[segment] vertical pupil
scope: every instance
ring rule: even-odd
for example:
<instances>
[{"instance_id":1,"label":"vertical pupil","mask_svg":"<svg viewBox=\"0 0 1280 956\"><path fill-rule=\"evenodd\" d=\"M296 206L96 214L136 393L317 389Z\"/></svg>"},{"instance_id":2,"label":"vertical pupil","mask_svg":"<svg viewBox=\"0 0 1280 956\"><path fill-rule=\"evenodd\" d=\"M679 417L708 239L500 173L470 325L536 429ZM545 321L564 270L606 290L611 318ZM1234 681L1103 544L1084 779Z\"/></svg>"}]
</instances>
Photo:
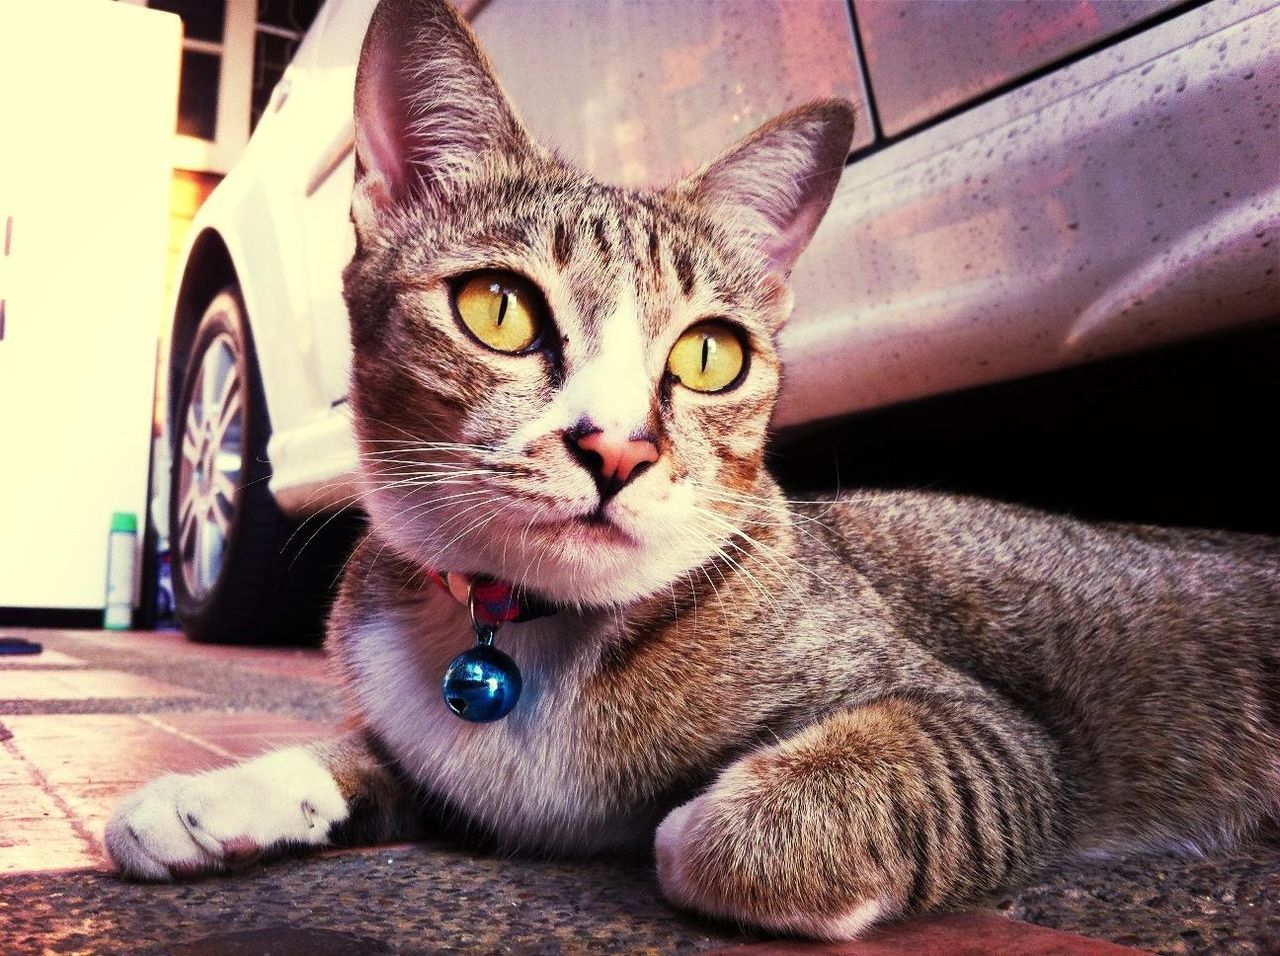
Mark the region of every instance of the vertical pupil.
<instances>
[{"instance_id":1,"label":"vertical pupil","mask_svg":"<svg viewBox=\"0 0 1280 956\"><path fill-rule=\"evenodd\" d=\"M708 363L712 343L711 336L707 335L703 339L701 359L701 371L705 373Z\"/></svg>"},{"instance_id":2,"label":"vertical pupil","mask_svg":"<svg viewBox=\"0 0 1280 956\"><path fill-rule=\"evenodd\" d=\"M509 294L504 290L494 290L499 292L500 299L496 321L496 325L500 328L503 323L508 307L509 301Z\"/></svg>"}]
</instances>

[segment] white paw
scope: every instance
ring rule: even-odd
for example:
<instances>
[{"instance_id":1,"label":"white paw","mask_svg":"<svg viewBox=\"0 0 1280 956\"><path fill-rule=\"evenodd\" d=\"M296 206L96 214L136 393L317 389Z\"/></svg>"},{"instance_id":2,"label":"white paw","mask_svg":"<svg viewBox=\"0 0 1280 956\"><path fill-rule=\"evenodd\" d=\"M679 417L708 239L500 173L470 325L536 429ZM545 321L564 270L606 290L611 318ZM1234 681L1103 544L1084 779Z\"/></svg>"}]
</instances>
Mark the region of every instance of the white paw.
<instances>
[{"instance_id":1,"label":"white paw","mask_svg":"<svg viewBox=\"0 0 1280 956\"><path fill-rule=\"evenodd\" d=\"M125 876L157 881L224 870L251 863L266 850L284 845L319 846L326 844L331 825L347 818L348 807L329 771L306 748L292 748L271 753L250 761L199 775L169 775L151 782L124 799L106 826L105 845L114 864Z\"/></svg>"}]
</instances>

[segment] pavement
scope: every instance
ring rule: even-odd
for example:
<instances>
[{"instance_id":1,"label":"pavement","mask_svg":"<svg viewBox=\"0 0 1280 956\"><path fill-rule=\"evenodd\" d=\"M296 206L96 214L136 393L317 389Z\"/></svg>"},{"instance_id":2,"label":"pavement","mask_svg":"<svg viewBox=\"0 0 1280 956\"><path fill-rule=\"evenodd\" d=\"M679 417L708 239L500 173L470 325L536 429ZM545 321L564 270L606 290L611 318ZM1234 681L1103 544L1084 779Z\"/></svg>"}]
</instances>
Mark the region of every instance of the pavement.
<instances>
[{"instance_id":1,"label":"pavement","mask_svg":"<svg viewBox=\"0 0 1280 956\"><path fill-rule=\"evenodd\" d=\"M1256 954L1280 953L1280 836L1209 860L1150 857L1059 867L1024 887L1010 888L965 911L884 927L858 943L831 945L772 940L674 911L662 900L648 858L562 861L488 855L458 844L435 842L335 851L259 865L236 875L165 885L124 884L108 871L100 850L102 827L119 797L161 772L209 769L271 748L334 733L343 715L341 695L319 650L200 647L173 633L7 629L0 632L40 642L45 651L34 657L0 657L0 954L115 953L347 956L370 953L599 953L842 954L846 956L918 956L1120 954L1128 952Z\"/></svg>"}]
</instances>

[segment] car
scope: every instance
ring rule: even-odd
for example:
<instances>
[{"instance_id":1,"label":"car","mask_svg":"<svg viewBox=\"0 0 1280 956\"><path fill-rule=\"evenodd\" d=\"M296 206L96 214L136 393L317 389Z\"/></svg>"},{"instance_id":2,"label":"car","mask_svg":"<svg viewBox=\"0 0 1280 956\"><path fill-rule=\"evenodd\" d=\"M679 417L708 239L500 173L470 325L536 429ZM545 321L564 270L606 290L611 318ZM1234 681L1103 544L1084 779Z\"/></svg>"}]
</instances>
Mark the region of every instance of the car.
<instances>
[{"instance_id":1,"label":"car","mask_svg":"<svg viewBox=\"0 0 1280 956\"><path fill-rule=\"evenodd\" d=\"M948 485L1102 517L1195 521L1250 491L1257 459L1226 467L1211 440L1238 427L1242 446L1274 419L1275 316L1280 312L1278 130L1280 4L1277 0L1002 2L937 0L739 0L733 3L596 3L495 1L461 3L529 127L600 178L630 186L670 181L784 109L823 95L852 99L860 117L850 158L829 213L793 274L797 311L780 338L787 372L774 423L781 440L778 468L799 489L872 482ZM332 0L323 7L277 87L243 157L197 214L181 257L166 362L170 537L179 621L197 641L274 641L314 630L341 554L315 573L307 544L359 506L360 490L347 394L350 348L340 275L355 246L348 213L354 168L352 114L354 71L373 0ZM1184 460L1207 460L1226 477L1199 490L1201 504L1166 513L1146 506ZM1223 386L1236 406L1187 392L1181 374ZM1166 346L1238 329L1227 345ZM1141 462L1154 433L1167 457ZM1121 507L1106 496L1117 484L1132 492ZM1118 356L1160 355L1154 366ZM1268 525L1271 512L1234 523Z\"/></svg>"}]
</instances>

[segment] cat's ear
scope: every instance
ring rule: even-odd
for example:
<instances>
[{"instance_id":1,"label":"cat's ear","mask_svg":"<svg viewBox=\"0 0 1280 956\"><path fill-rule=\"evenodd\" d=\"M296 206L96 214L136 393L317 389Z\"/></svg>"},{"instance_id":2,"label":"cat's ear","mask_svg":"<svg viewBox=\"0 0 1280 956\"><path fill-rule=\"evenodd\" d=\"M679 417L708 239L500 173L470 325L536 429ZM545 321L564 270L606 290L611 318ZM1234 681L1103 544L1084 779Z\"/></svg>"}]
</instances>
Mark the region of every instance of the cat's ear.
<instances>
[{"instance_id":1,"label":"cat's ear","mask_svg":"<svg viewBox=\"0 0 1280 956\"><path fill-rule=\"evenodd\" d=\"M355 90L356 187L352 212L358 229L391 207L425 197L499 153L524 154L540 152L511 108L471 30L446 0L382 0L373 14L357 67Z\"/></svg>"},{"instance_id":2,"label":"cat's ear","mask_svg":"<svg viewBox=\"0 0 1280 956\"><path fill-rule=\"evenodd\" d=\"M772 269L786 275L809 242L830 203L850 150L854 126L854 107L844 100L822 100L797 108L770 121L701 170L676 185L678 190L692 192L700 204L735 229L748 233L757 244Z\"/></svg>"}]
</instances>

